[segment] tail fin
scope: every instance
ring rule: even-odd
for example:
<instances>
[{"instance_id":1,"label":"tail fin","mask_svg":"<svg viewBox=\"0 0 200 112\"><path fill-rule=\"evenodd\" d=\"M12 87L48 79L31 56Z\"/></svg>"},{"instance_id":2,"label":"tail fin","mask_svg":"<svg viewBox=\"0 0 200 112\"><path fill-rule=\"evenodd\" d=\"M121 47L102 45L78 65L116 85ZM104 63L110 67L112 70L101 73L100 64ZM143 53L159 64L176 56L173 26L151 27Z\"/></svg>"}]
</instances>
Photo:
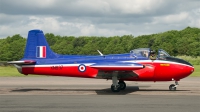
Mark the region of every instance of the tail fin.
<instances>
[{"instance_id":1,"label":"tail fin","mask_svg":"<svg viewBox=\"0 0 200 112\"><path fill-rule=\"evenodd\" d=\"M44 58L56 58L58 55L51 50L45 38L44 34L42 30L30 30L28 34L28 35L25 51L24 55L24 59L29 59Z\"/></svg>"}]
</instances>

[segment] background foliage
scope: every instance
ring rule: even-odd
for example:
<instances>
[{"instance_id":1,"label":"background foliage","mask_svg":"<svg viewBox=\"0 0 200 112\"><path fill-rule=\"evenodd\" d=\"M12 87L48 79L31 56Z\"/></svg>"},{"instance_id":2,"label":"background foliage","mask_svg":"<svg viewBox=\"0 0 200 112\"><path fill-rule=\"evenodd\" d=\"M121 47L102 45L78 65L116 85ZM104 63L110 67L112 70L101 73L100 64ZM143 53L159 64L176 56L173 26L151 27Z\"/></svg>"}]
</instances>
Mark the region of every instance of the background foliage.
<instances>
[{"instance_id":1,"label":"background foliage","mask_svg":"<svg viewBox=\"0 0 200 112\"><path fill-rule=\"evenodd\" d=\"M196 60L200 59L198 56L200 56L200 29L198 28L194 28L188 27L180 31L174 30L173 30L161 33L148 35L143 35L136 37L132 35L116 36L109 37L85 36L76 37L72 36L63 36L55 35L51 33L46 33L45 35L48 42L53 51L60 54L75 54L94 55L98 55L97 49L101 51L104 54L108 54L127 53L131 50L136 48L140 48L149 47L153 49L157 50L161 48L167 51L170 55L188 59L188 61L192 61L192 63L199 64L200 64L200 61L196 62ZM22 58L23 56L25 46L26 42L26 38L24 38L18 34L16 34L11 37L9 36L0 40L0 61L7 61L18 60Z\"/></svg>"}]
</instances>

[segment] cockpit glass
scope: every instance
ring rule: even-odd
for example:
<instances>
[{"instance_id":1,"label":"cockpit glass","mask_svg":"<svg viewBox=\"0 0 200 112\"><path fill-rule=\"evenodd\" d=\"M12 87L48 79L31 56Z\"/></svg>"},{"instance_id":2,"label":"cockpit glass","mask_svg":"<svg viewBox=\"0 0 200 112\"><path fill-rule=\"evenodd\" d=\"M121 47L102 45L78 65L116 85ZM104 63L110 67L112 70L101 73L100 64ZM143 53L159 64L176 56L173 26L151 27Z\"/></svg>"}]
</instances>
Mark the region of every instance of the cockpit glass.
<instances>
[{"instance_id":1,"label":"cockpit glass","mask_svg":"<svg viewBox=\"0 0 200 112\"><path fill-rule=\"evenodd\" d=\"M158 58L161 59L165 59L165 58L170 56L165 50L161 49L158 51Z\"/></svg>"},{"instance_id":2,"label":"cockpit glass","mask_svg":"<svg viewBox=\"0 0 200 112\"><path fill-rule=\"evenodd\" d=\"M139 49L135 49L130 51L131 55L131 57L141 57L148 58L150 49L148 48L141 48Z\"/></svg>"}]
</instances>

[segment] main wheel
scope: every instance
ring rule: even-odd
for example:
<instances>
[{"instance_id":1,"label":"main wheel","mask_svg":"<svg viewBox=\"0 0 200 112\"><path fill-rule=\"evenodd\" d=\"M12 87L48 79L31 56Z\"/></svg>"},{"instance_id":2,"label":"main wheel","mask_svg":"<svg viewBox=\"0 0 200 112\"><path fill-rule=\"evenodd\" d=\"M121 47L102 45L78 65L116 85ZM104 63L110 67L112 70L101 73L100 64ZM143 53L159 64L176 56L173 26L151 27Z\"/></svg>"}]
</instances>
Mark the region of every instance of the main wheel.
<instances>
[{"instance_id":1,"label":"main wheel","mask_svg":"<svg viewBox=\"0 0 200 112\"><path fill-rule=\"evenodd\" d=\"M170 92L171 91L175 91L176 89L175 85L173 84L172 83L169 87Z\"/></svg>"},{"instance_id":2,"label":"main wheel","mask_svg":"<svg viewBox=\"0 0 200 112\"><path fill-rule=\"evenodd\" d=\"M120 86L121 90L124 90L126 87L126 83L123 81L119 81L118 83Z\"/></svg>"},{"instance_id":3,"label":"main wheel","mask_svg":"<svg viewBox=\"0 0 200 112\"><path fill-rule=\"evenodd\" d=\"M111 88L112 92L119 92L121 90L120 85L119 86L118 84L116 89L114 85L111 85Z\"/></svg>"}]
</instances>

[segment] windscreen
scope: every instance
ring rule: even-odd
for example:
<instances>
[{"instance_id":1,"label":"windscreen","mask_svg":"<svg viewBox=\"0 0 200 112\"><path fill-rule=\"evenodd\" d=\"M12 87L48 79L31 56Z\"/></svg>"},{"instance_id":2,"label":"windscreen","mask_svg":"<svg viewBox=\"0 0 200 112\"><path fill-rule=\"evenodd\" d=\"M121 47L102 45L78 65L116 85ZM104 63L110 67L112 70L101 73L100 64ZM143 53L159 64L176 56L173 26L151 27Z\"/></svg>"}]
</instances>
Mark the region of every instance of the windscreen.
<instances>
[{"instance_id":1,"label":"windscreen","mask_svg":"<svg viewBox=\"0 0 200 112\"><path fill-rule=\"evenodd\" d=\"M161 49L158 51L158 59L166 59L166 57L170 57L170 56L165 50Z\"/></svg>"}]
</instances>

